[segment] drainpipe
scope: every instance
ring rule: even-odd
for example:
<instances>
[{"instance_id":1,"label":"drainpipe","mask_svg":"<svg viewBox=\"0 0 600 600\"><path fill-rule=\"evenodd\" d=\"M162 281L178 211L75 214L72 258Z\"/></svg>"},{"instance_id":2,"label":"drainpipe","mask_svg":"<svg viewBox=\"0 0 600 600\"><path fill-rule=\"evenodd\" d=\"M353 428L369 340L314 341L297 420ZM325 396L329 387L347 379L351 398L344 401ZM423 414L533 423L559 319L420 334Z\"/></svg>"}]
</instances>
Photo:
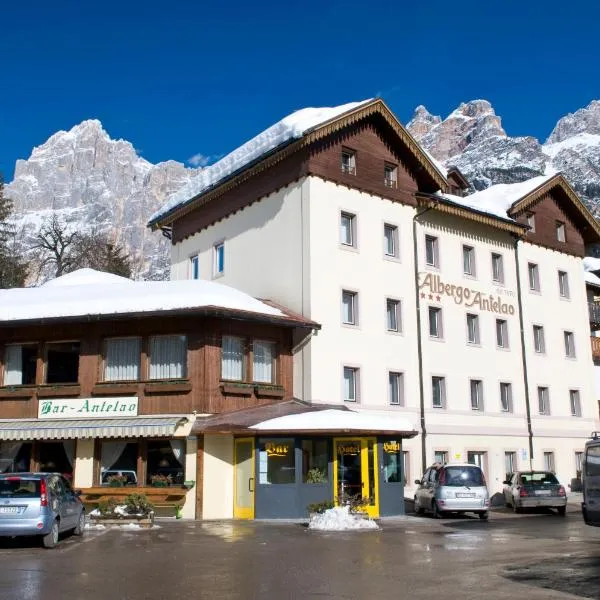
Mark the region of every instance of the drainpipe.
<instances>
[{"instance_id":1,"label":"drainpipe","mask_svg":"<svg viewBox=\"0 0 600 600\"><path fill-rule=\"evenodd\" d=\"M525 389L526 414L529 442L529 455L530 469L533 470L533 434L531 418L531 414L529 386L524 328L520 271L519 252L519 246L520 238L516 236L514 245L515 249L516 276L517 286L517 297L519 316L520 333L522 357L523 376Z\"/></svg>"},{"instance_id":2,"label":"drainpipe","mask_svg":"<svg viewBox=\"0 0 600 600\"><path fill-rule=\"evenodd\" d=\"M420 415L421 437L422 469L423 474L427 468L426 451L426 438L427 434L426 430L423 368L422 341L420 304L418 258L417 229L416 227L418 218L433 208L430 206L418 212L413 217L413 256L414 272L417 330L417 344L418 364L419 386Z\"/></svg>"}]
</instances>

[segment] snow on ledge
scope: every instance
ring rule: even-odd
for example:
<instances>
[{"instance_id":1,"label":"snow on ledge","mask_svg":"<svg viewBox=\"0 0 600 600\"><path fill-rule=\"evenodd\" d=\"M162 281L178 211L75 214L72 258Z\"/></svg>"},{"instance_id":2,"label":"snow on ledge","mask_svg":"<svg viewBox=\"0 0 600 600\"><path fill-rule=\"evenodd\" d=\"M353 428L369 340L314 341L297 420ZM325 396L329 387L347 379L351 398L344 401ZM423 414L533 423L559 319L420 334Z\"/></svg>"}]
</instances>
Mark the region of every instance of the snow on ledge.
<instances>
[{"instance_id":1,"label":"snow on ledge","mask_svg":"<svg viewBox=\"0 0 600 600\"><path fill-rule=\"evenodd\" d=\"M328 531L370 530L377 530L379 527L376 522L368 518L350 513L348 506L330 508L324 512L311 516L308 527L313 530Z\"/></svg>"}]
</instances>

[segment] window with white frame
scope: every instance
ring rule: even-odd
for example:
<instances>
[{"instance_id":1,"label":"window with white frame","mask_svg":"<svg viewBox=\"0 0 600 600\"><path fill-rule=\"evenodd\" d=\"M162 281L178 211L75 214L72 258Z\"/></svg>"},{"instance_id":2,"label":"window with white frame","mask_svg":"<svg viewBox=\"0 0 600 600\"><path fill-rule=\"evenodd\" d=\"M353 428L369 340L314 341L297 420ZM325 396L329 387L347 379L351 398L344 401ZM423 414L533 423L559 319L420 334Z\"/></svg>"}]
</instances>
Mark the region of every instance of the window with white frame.
<instances>
[{"instance_id":1,"label":"window with white frame","mask_svg":"<svg viewBox=\"0 0 600 600\"><path fill-rule=\"evenodd\" d=\"M200 279L199 256L195 255L190 258L190 278L195 280Z\"/></svg>"},{"instance_id":2,"label":"window with white frame","mask_svg":"<svg viewBox=\"0 0 600 600\"><path fill-rule=\"evenodd\" d=\"M491 253L492 267L492 281L499 283L504 283L503 255L496 253Z\"/></svg>"},{"instance_id":3,"label":"window with white frame","mask_svg":"<svg viewBox=\"0 0 600 600\"><path fill-rule=\"evenodd\" d=\"M254 382L265 383L275 383L275 377L276 343L269 341L253 340L253 364L252 377Z\"/></svg>"},{"instance_id":4,"label":"window with white frame","mask_svg":"<svg viewBox=\"0 0 600 600\"><path fill-rule=\"evenodd\" d=\"M240 337L226 335L222 336L221 361L221 380L241 381L245 379L244 358L244 339Z\"/></svg>"},{"instance_id":5,"label":"window with white frame","mask_svg":"<svg viewBox=\"0 0 600 600\"><path fill-rule=\"evenodd\" d=\"M448 451L442 450L434 450L434 463L444 464L448 463Z\"/></svg>"},{"instance_id":6,"label":"window with white frame","mask_svg":"<svg viewBox=\"0 0 600 600\"><path fill-rule=\"evenodd\" d=\"M509 348L508 325L507 320L500 319L496 319L496 340L498 348Z\"/></svg>"},{"instance_id":7,"label":"window with white frame","mask_svg":"<svg viewBox=\"0 0 600 600\"><path fill-rule=\"evenodd\" d=\"M384 255L388 257L399 258L398 235L398 227L394 225L384 224Z\"/></svg>"},{"instance_id":8,"label":"window with white frame","mask_svg":"<svg viewBox=\"0 0 600 600\"><path fill-rule=\"evenodd\" d=\"M535 325L533 326L534 348L535 352L541 354L545 353L546 349L545 348L545 341L544 326Z\"/></svg>"},{"instance_id":9,"label":"window with white frame","mask_svg":"<svg viewBox=\"0 0 600 600\"><path fill-rule=\"evenodd\" d=\"M567 272L558 270L558 275L559 293L560 297L569 299L570 295L568 276Z\"/></svg>"},{"instance_id":10,"label":"window with white frame","mask_svg":"<svg viewBox=\"0 0 600 600\"><path fill-rule=\"evenodd\" d=\"M149 379L174 379L185 378L187 375L187 338L183 335L150 336L149 345Z\"/></svg>"},{"instance_id":11,"label":"window with white frame","mask_svg":"<svg viewBox=\"0 0 600 600\"><path fill-rule=\"evenodd\" d=\"M512 384L507 382L500 382L500 390L501 410L504 412L513 412Z\"/></svg>"},{"instance_id":12,"label":"window with white frame","mask_svg":"<svg viewBox=\"0 0 600 600\"><path fill-rule=\"evenodd\" d=\"M537 264L533 263L528 263L528 272L529 286L530 290L538 292L540 291L540 287L539 268Z\"/></svg>"},{"instance_id":13,"label":"window with white frame","mask_svg":"<svg viewBox=\"0 0 600 600\"><path fill-rule=\"evenodd\" d=\"M105 340L104 381L137 381L140 377L141 343L141 338L137 337L128 337L126 338L109 338Z\"/></svg>"},{"instance_id":14,"label":"window with white frame","mask_svg":"<svg viewBox=\"0 0 600 600\"><path fill-rule=\"evenodd\" d=\"M340 244L351 247L356 247L356 215L346 212L340 212Z\"/></svg>"},{"instance_id":15,"label":"window with white frame","mask_svg":"<svg viewBox=\"0 0 600 600\"><path fill-rule=\"evenodd\" d=\"M429 322L429 333L430 337L439 339L443 339L443 330L442 313L442 309L438 307L430 306L428 310Z\"/></svg>"},{"instance_id":16,"label":"window with white frame","mask_svg":"<svg viewBox=\"0 0 600 600\"><path fill-rule=\"evenodd\" d=\"M356 174L356 153L352 149L344 148L341 153L341 169L343 173L354 175Z\"/></svg>"},{"instance_id":17,"label":"window with white frame","mask_svg":"<svg viewBox=\"0 0 600 600\"><path fill-rule=\"evenodd\" d=\"M439 247L438 238L434 236L426 235L425 238L425 259L426 265L434 267L439 267Z\"/></svg>"},{"instance_id":18,"label":"window with white frame","mask_svg":"<svg viewBox=\"0 0 600 600\"><path fill-rule=\"evenodd\" d=\"M575 454L576 478L581 478L582 472L583 459L584 453L581 451L576 451Z\"/></svg>"},{"instance_id":19,"label":"window with white frame","mask_svg":"<svg viewBox=\"0 0 600 600\"><path fill-rule=\"evenodd\" d=\"M402 481L404 485L407 485L409 481L410 469L410 455L409 451L402 451Z\"/></svg>"},{"instance_id":20,"label":"window with white frame","mask_svg":"<svg viewBox=\"0 0 600 600\"><path fill-rule=\"evenodd\" d=\"M516 470L517 462L517 453L514 451L508 451L504 453L505 459L505 475L507 481Z\"/></svg>"},{"instance_id":21,"label":"window with white frame","mask_svg":"<svg viewBox=\"0 0 600 600\"><path fill-rule=\"evenodd\" d=\"M569 393L570 399L570 403L571 415L577 417L581 417L581 407L580 394L578 390L570 390Z\"/></svg>"},{"instance_id":22,"label":"window with white frame","mask_svg":"<svg viewBox=\"0 0 600 600\"><path fill-rule=\"evenodd\" d=\"M483 411L483 384L482 380L470 379L470 388L471 408L474 410Z\"/></svg>"},{"instance_id":23,"label":"window with white frame","mask_svg":"<svg viewBox=\"0 0 600 600\"><path fill-rule=\"evenodd\" d=\"M556 237L557 241L562 242L566 242L566 238L565 225L563 222L556 221Z\"/></svg>"},{"instance_id":24,"label":"window with white frame","mask_svg":"<svg viewBox=\"0 0 600 600\"><path fill-rule=\"evenodd\" d=\"M359 368L345 366L343 369L343 385L344 401L349 402L359 402Z\"/></svg>"},{"instance_id":25,"label":"window with white frame","mask_svg":"<svg viewBox=\"0 0 600 600\"><path fill-rule=\"evenodd\" d=\"M467 331L467 340L469 344L480 344L479 318L478 315L469 313L466 315Z\"/></svg>"},{"instance_id":26,"label":"window with white frame","mask_svg":"<svg viewBox=\"0 0 600 600\"><path fill-rule=\"evenodd\" d=\"M399 300L387 298L386 301L386 312L387 330L393 332L400 332L402 329L401 317L400 302Z\"/></svg>"},{"instance_id":27,"label":"window with white frame","mask_svg":"<svg viewBox=\"0 0 600 600\"><path fill-rule=\"evenodd\" d=\"M550 451L543 452L544 466L544 470L550 472L555 473L555 457L554 452Z\"/></svg>"},{"instance_id":28,"label":"window with white frame","mask_svg":"<svg viewBox=\"0 0 600 600\"><path fill-rule=\"evenodd\" d=\"M358 294L355 292L344 290L342 292L342 323L346 325L357 325L358 321L357 316L358 300Z\"/></svg>"},{"instance_id":29,"label":"window with white frame","mask_svg":"<svg viewBox=\"0 0 600 600\"><path fill-rule=\"evenodd\" d=\"M403 373L399 372L389 372L388 375L389 399L389 403L393 405L404 406L404 396Z\"/></svg>"},{"instance_id":30,"label":"window with white frame","mask_svg":"<svg viewBox=\"0 0 600 600\"><path fill-rule=\"evenodd\" d=\"M550 415L549 391L548 387L542 386L538 386L537 390L538 400L538 411L540 415Z\"/></svg>"},{"instance_id":31,"label":"window with white frame","mask_svg":"<svg viewBox=\"0 0 600 600\"><path fill-rule=\"evenodd\" d=\"M473 247L467 245L463 245L463 273L466 275L472 276L474 277L476 273L475 266L475 251Z\"/></svg>"},{"instance_id":32,"label":"window with white frame","mask_svg":"<svg viewBox=\"0 0 600 600\"><path fill-rule=\"evenodd\" d=\"M34 385L36 382L36 370L38 354L38 348L36 344L12 344L4 346L4 378L3 382L5 386L12 385Z\"/></svg>"},{"instance_id":33,"label":"window with white frame","mask_svg":"<svg viewBox=\"0 0 600 600\"><path fill-rule=\"evenodd\" d=\"M529 227L531 232L534 233L535 231L535 216L532 212L527 215L527 224Z\"/></svg>"},{"instance_id":34,"label":"window with white frame","mask_svg":"<svg viewBox=\"0 0 600 600\"><path fill-rule=\"evenodd\" d=\"M215 244L213 248L213 275L216 276L222 275L224 273L225 265L225 247L224 242L220 242Z\"/></svg>"},{"instance_id":35,"label":"window with white frame","mask_svg":"<svg viewBox=\"0 0 600 600\"><path fill-rule=\"evenodd\" d=\"M397 186L398 166L390 163L385 163L384 168L384 183L386 187L392 188L396 188Z\"/></svg>"},{"instance_id":36,"label":"window with white frame","mask_svg":"<svg viewBox=\"0 0 600 600\"><path fill-rule=\"evenodd\" d=\"M445 378L440 376L432 376L431 385L432 383L432 404L433 408L445 408L446 400L446 391Z\"/></svg>"},{"instance_id":37,"label":"window with white frame","mask_svg":"<svg viewBox=\"0 0 600 600\"><path fill-rule=\"evenodd\" d=\"M575 358L576 356L574 335L573 332L568 331L564 331L564 338L565 354L567 358Z\"/></svg>"}]
</instances>

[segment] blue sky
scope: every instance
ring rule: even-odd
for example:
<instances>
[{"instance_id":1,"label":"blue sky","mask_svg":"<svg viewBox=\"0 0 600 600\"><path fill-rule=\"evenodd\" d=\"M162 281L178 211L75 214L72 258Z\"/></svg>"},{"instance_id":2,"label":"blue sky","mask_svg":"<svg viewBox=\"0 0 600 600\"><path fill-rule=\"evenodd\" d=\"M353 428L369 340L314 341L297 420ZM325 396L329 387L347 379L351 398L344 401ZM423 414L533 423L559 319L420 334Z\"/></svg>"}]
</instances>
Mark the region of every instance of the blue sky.
<instances>
[{"instance_id":1,"label":"blue sky","mask_svg":"<svg viewBox=\"0 0 600 600\"><path fill-rule=\"evenodd\" d=\"M57 130L69 128L86 118L99 118L112 137L128 139L151 162L172 159L184 161L197 154L212 158L222 155L293 110L307 106L328 106L381 95L403 123L408 121L416 105L424 103L432 113L446 115L460 102L482 97L491 100L509 135L547 136L558 118L600 97L598 73L597 25L600 20L600 3L578 0L560 4L555 1L431 2L328 0L229 2L106 0L99 2L33 0L3 4L0 55L3 85L0 95L0 169L10 181L16 158L27 158L31 150Z\"/></svg>"}]
</instances>

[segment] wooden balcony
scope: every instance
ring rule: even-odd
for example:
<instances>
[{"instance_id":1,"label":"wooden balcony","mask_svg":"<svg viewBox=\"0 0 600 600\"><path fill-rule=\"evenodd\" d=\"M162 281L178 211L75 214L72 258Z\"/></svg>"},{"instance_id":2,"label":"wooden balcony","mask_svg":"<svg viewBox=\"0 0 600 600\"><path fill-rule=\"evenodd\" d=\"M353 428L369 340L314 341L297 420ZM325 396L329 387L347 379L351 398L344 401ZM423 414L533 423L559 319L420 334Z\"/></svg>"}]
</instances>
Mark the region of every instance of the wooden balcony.
<instances>
[{"instance_id":1,"label":"wooden balcony","mask_svg":"<svg viewBox=\"0 0 600 600\"><path fill-rule=\"evenodd\" d=\"M595 337L593 336L589 339L591 339L592 353L594 361L595 360L600 360L600 337Z\"/></svg>"}]
</instances>

